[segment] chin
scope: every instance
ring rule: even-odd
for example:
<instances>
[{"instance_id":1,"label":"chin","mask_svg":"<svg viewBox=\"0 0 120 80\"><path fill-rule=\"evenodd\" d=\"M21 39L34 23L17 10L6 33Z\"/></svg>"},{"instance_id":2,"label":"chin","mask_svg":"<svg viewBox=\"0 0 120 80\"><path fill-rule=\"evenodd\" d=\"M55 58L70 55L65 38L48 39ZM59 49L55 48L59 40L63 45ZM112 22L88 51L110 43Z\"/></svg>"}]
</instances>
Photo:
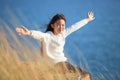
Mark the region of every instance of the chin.
<instances>
[{"instance_id":1,"label":"chin","mask_svg":"<svg viewBox=\"0 0 120 80\"><path fill-rule=\"evenodd\" d=\"M61 34L63 31L58 32Z\"/></svg>"},{"instance_id":2,"label":"chin","mask_svg":"<svg viewBox=\"0 0 120 80\"><path fill-rule=\"evenodd\" d=\"M59 33L62 33L64 31L59 31Z\"/></svg>"}]
</instances>

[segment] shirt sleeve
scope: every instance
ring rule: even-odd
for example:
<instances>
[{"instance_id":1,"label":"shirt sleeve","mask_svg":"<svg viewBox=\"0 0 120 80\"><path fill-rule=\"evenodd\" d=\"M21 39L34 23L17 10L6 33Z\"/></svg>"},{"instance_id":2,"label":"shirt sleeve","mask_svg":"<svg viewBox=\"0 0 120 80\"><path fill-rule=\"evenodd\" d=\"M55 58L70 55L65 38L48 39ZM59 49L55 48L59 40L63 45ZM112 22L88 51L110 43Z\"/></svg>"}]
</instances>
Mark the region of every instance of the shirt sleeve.
<instances>
[{"instance_id":1,"label":"shirt sleeve","mask_svg":"<svg viewBox=\"0 0 120 80\"><path fill-rule=\"evenodd\" d=\"M47 37L47 34L40 31L31 30L31 37L33 38L41 41L41 40L45 38L43 37Z\"/></svg>"},{"instance_id":2,"label":"shirt sleeve","mask_svg":"<svg viewBox=\"0 0 120 80\"><path fill-rule=\"evenodd\" d=\"M65 37L66 37L73 32L79 29L88 23L88 20L86 19L84 19L74 24L70 27L65 30Z\"/></svg>"}]
</instances>

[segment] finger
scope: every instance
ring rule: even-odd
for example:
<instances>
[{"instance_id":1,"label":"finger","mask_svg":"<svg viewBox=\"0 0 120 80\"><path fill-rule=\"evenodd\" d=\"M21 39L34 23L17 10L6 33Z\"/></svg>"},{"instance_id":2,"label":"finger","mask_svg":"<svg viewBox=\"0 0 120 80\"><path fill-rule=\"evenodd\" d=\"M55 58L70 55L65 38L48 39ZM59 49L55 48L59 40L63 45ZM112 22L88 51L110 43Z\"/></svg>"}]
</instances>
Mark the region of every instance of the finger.
<instances>
[{"instance_id":1,"label":"finger","mask_svg":"<svg viewBox=\"0 0 120 80\"><path fill-rule=\"evenodd\" d=\"M90 15L92 15L92 11L89 11L88 13L88 17Z\"/></svg>"},{"instance_id":2,"label":"finger","mask_svg":"<svg viewBox=\"0 0 120 80\"><path fill-rule=\"evenodd\" d=\"M91 10L89 13L89 14L93 15L94 14Z\"/></svg>"},{"instance_id":3,"label":"finger","mask_svg":"<svg viewBox=\"0 0 120 80\"><path fill-rule=\"evenodd\" d=\"M90 14L91 17L94 17L94 13L92 11Z\"/></svg>"},{"instance_id":4,"label":"finger","mask_svg":"<svg viewBox=\"0 0 120 80\"><path fill-rule=\"evenodd\" d=\"M20 32L21 30L21 29L17 27L16 30L16 32Z\"/></svg>"},{"instance_id":5,"label":"finger","mask_svg":"<svg viewBox=\"0 0 120 80\"><path fill-rule=\"evenodd\" d=\"M92 11L91 14L92 15L94 16L94 13Z\"/></svg>"},{"instance_id":6,"label":"finger","mask_svg":"<svg viewBox=\"0 0 120 80\"><path fill-rule=\"evenodd\" d=\"M29 30L25 27L23 26L21 27L24 31L28 31Z\"/></svg>"},{"instance_id":7,"label":"finger","mask_svg":"<svg viewBox=\"0 0 120 80\"><path fill-rule=\"evenodd\" d=\"M91 12L88 12L88 16L90 13Z\"/></svg>"}]
</instances>

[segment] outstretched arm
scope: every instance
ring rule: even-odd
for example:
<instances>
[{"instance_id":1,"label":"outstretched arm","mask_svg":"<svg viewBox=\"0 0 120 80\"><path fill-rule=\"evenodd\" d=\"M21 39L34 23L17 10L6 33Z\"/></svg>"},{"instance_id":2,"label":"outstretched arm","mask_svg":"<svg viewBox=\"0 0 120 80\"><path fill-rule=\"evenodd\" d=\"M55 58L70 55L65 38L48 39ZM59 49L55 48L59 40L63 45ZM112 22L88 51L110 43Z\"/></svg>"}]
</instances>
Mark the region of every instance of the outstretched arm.
<instances>
[{"instance_id":1,"label":"outstretched arm","mask_svg":"<svg viewBox=\"0 0 120 80\"><path fill-rule=\"evenodd\" d=\"M17 26L16 31L17 32L20 34L18 35L29 36L31 35L31 31L26 28L26 27L23 26L19 28Z\"/></svg>"},{"instance_id":2,"label":"outstretched arm","mask_svg":"<svg viewBox=\"0 0 120 80\"><path fill-rule=\"evenodd\" d=\"M23 26L19 28L17 26L16 31L16 33L17 31L19 35L27 36L31 36L33 38L38 40L42 40L44 37L48 37L49 35L40 31L33 30L29 30L25 27Z\"/></svg>"},{"instance_id":3,"label":"outstretched arm","mask_svg":"<svg viewBox=\"0 0 120 80\"><path fill-rule=\"evenodd\" d=\"M65 30L65 35L66 37L73 32L79 29L85 25L89 22L95 19L94 16L93 12L88 12L87 16L88 17L74 24L70 27Z\"/></svg>"}]
</instances>

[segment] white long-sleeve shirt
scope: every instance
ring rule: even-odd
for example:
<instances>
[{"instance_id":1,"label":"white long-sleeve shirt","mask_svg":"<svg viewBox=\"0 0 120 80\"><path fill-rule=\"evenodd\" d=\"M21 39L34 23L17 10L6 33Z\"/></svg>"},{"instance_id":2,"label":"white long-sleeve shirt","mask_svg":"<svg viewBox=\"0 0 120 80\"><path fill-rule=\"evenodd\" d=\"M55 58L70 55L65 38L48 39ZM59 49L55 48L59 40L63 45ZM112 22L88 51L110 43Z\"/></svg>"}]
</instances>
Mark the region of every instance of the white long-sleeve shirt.
<instances>
[{"instance_id":1,"label":"white long-sleeve shirt","mask_svg":"<svg viewBox=\"0 0 120 80\"><path fill-rule=\"evenodd\" d=\"M87 19L84 19L80 21L68 28L64 30L61 34L56 36L56 35L53 34L53 32L49 31L45 33L44 33L40 31L31 30L32 34L31 35L33 38L38 40L42 43L43 53L44 54L46 54L53 62L54 63L63 62L67 61L67 59L64 55L64 51L63 53L65 43L65 39L68 35L77 30L89 22L88 21Z\"/></svg>"}]
</instances>

